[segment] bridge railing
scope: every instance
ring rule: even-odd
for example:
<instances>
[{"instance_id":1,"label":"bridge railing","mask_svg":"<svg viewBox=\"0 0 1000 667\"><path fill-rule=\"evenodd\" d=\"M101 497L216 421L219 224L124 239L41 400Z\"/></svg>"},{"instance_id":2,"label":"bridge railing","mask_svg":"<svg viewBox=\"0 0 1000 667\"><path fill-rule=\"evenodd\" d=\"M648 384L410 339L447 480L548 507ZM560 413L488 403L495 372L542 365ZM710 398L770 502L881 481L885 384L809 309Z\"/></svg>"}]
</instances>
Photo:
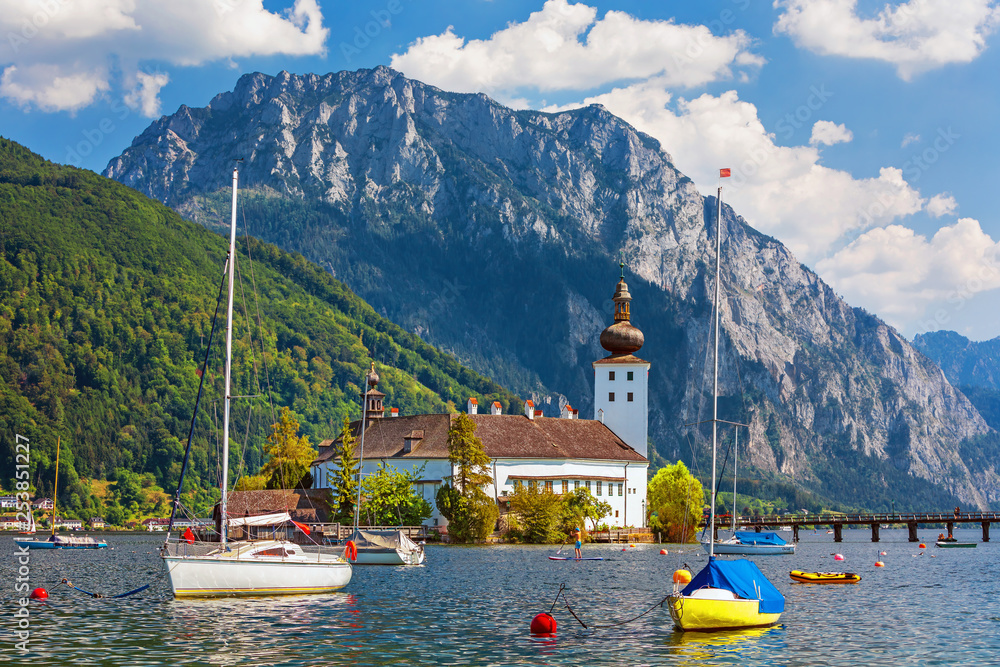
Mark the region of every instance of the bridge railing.
<instances>
[{"instance_id":1,"label":"bridge railing","mask_svg":"<svg viewBox=\"0 0 1000 667\"><path fill-rule=\"evenodd\" d=\"M915 522L924 523L957 522L1000 521L1000 512L961 512L957 515L953 512L929 513L893 513L849 514L833 513L744 516L740 515L736 517L736 525L769 525L767 526L828 524L841 523L904 523ZM716 515L716 525L723 529L732 523L732 515ZM703 517L699 526L707 525L707 517Z\"/></svg>"}]
</instances>

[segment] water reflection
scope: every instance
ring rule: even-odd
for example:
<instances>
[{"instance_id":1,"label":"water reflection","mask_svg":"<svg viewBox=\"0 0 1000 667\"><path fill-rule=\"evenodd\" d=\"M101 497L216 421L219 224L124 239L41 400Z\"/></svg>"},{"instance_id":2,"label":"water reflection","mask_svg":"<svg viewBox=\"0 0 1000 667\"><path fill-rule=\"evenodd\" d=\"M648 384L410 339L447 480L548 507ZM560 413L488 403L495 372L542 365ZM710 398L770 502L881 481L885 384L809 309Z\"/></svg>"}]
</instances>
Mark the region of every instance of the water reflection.
<instances>
[{"instance_id":1,"label":"water reflection","mask_svg":"<svg viewBox=\"0 0 1000 667\"><path fill-rule=\"evenodd\" d=\"M674 631L665 643L671 654L680 658L679 665L742 663L759 659L783 647L782 636L782 626L718 632L688 632Z\"/></svg>"}]
</instances>

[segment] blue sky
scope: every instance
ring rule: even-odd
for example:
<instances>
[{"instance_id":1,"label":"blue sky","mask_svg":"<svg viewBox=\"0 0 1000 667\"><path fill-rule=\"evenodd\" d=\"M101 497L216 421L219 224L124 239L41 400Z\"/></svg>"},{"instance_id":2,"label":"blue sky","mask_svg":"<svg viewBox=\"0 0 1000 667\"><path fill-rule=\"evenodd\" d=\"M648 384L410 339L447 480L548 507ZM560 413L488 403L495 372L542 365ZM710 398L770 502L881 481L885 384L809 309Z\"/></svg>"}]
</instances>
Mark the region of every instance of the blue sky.
<instances>
[{"instance_id":1,"label":"blue sky","mask_svg":"<svg viewBox=\"0 0 1000 667\"><path fill-rule=\"evenodd\" d=\"M714 192L720 166L734 170L723 197L756 228L781 240L850 302L880 315L907 335L950 328L978 340L1000 335L993 313L1000 308L1000 221L995 211L998 148L1000 3L996 0L912 0L885 4L868 0L706 0L702 2L572 0L359 0L351 3L313 0L0 0L0 132L52 160L100 171L158 116L184 105L203 106L248 71L318 73L391 64L406 75L449 90L483 92L513 107L557 110L597 102L658 139L680 169L706 194Z\"/></svg>"}]
</instances>

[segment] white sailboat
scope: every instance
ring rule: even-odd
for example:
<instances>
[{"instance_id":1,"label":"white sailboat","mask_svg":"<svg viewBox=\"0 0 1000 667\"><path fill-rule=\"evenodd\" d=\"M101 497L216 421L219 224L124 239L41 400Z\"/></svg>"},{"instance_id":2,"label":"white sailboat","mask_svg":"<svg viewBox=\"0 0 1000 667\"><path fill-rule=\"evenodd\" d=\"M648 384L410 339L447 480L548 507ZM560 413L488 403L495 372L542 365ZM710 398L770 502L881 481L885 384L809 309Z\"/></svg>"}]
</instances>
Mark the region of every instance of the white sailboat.
<instances>
[{"instance_id":1,"label":"white sailboat","mask_svg":"<svg viewBox=\"0 0 1000 667\"><path fill-rule=\"evenodd\" d=\"M218 542L197 542L189 531L176 540L169 535L161 553L173 594L177 597L198 597L318 593L334 591L348 584L352 576L352 567L344 557L344 547L336 548L318 545L305 547L284 539L270 539L258 541L232 542L228 540L228 527L283 524L291 521L290 515L283 513L230 520L227 514L227 500L233 309L235 265L236 213L238 170L234 169L228 272L228 299L225 367L225 392L223 417L221 501L219 507L221 515L221 529Z\"/></svg>"},{"instance_id":2,"label":"white sailboat","mask_svg":"<svg viewBox=\"0 0 1000 667\"><path fill-rule=\"evenodd\" d=\"M728 539L714 543L714 553L730 555L773 555L794 554L796 544L788 542L773 532L736 531L736 497L736 486L738 451L738 431L734 443L734 466L732 528L732 535ZM713 548L710 542L703 542L703 546L707 552Z\"/></svg>"},{"instance_id":3,"label":"white sailboat","mask_svg":"<svg viewBox=\"0 0 1000 667\"><path fill-rule=\"evenodd\" d=\"M722 218L721 198L722 188L720 183L717 198L717 206L714 355L712 438L712 478L708 548L709 562L693 579L685 569L674 573L675 591L668 597L669 611L676 627L684 631L709 631L732 630L775 625L784 609L784 598L753 562L743 559L729 561L716 559L714 535L717 441L718 437L718 359L720 316L720 278ZM729 176L729 170L722 170L720 177ZM682 590L678 586L686 581L687 585Z\"/></svg>"},{"instance_id":4,"label":"white sailboat","mask_svg":"<svg viewBox=\"0 0 1000 667\"><path fill-rule=\"evenodd\" d=\"M363 397L360 446L357 482L358 492L355 508L354 529L349 539L354 545L355 557L353 563L359 565L423 565L425 558L424 546L414 542L401 530L359 529L362 483L362 472L364 457L364 439L369 409L369 392L377 386L379 379L372 362L371 368L366 377L365 391Z\"/></svg>"}]
</instances>

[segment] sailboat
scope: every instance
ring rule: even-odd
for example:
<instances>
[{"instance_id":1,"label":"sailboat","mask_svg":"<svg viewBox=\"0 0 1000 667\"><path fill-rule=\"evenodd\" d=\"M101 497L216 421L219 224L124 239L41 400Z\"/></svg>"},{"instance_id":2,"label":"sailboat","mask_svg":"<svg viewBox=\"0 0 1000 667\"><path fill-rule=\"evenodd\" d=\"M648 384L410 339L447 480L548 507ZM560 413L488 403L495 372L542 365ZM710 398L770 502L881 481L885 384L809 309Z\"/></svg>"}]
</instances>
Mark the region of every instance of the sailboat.
<instances>
[{"instance_id":1,"label":"sailboat","mask_svg":"<svg viewBox=\"0 0 1000 667\"><path fill-rule=\"evenodd\" d=\"M230 519L227 515L230 403L231 398L232 331L236 250L236 209L239 170L234 168L232 186L232 210L228 264L228 294L223 417L221 499L219 506L221 527L218 542L198 542L190 529L174 540L169 533L161 552L173 595L177 597L202 597L320 593L334 591L348 585L352 576L352 567L344 556L345 547L335 548L318 545L303 546L284 539L270 539L250 541L229 541L229 527L248 527L291 523L302 529L287 512L255 517ZM182 477L175 498L175 512L179 501Z\"/></svg>"},{"instance_id":2,"label":"sailboat","mask_svg":"<svg viewBox=\"0 0 1000 667\"><path fill-rule=\"evenodd\" d=\"M716 250L714 360L712 434L712 488L710 508L708 563L693 579L683 570L674 574L674 582L690 581L682 590L676 582L674 592L668 596L669 611L676 627L683 631L719 631L771 626L777 623L784 608L784 598L753 562L743 559L729 561L716 559L714 533L715 511L716 467L718 436L718 399L720 308L721 223L722 211L721 202L722 188L720 183L717 196L717 213ZM729 176L728 170L723 170L719 176Z\"/></svg>"},{"instance_id":3,"label":"sailboat","mask_svg":"<svg viewBox=\"0 0 1000 667\"><path fill-rule=\"evenodd\" d=\"M354 528L349 540L355 545L356 557L353 563L361 565L420 565L424 563L425 553L423 546L412 541L404 531L396 529L359 529L361 496L361 475L363 464L365 427L367 423L369 410L368 397L370 392L377 387L379 379L372 361L371 368L366 377L366 387L363 398L359 462L357 483L358 487L358 495L355 510ZM382 395L376 389L376 396Z\"/></svg>"},{"instance_id":4,"label":"sailboat","mask_svg":"<svg viewBox=\"0 0 1000 667\"><path fill-rule=\"evenodd\" d=\"M726 540L714 543L714 553L733 555L772 555L795 554L795 544L788 542L773 532L736 531L736 476L738 449L738 432L734 444L733 503L732 522L732 536ZM703 546L707 552L713 548L710 542L703 542Z\"/></svg>"},{"instance_id":5,"label":"sailboat","mask_svg":"<svg viewBox=\"0 0 1000 667\"><path fill-rule=\"evenodd\" d=\"M20 547L32 549L94 549L108 547L107 542L88 536L70 536L56 535L55 531L56 525L56 515L59 457L61 448L61 438L57 438L57 454L53 496L53 504L51 518L51 533L48 539L42 540L35 538L14 538L14 542ZM28 514L30 518L28 532L35 533L35 527L33 514L29 508Z\"/></svg>"}]
</instances>

